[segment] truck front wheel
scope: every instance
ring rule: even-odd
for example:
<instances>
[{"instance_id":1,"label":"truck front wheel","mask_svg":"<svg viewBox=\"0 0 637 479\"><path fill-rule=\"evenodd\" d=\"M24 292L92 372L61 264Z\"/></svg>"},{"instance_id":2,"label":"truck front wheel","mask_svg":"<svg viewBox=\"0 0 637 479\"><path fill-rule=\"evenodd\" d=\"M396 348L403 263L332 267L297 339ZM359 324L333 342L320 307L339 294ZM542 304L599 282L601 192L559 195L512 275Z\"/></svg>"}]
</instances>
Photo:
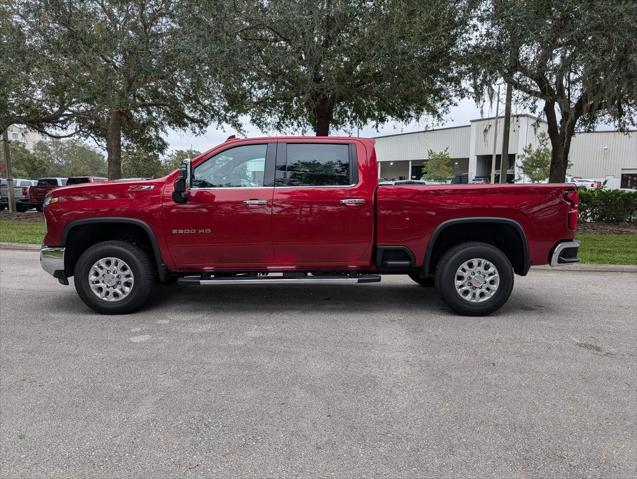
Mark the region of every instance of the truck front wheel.
<instances>
[{"instance_id":1,"label":"truck front wheel","mask_svg":"<svg viewBox=\"0 0 637 479\"><path fill-rule=\"evenodd\" d=\"M76 290L81 299L91 308L100 314L122 314L134 312L143 306L150 296L154 280L152 264L147 254L135 245L122 241L106 241L95 245L89 248L81 255L76 264L74 272L74 282Z\"/></svg>"},{"instance_id":2,"label":"truck front wheel","mask_svg":"<svg viewBox=\"0 0 637 479\"><path fill-rule=\"evenodd\" d=\"M489 244L477 242L468 242L456 246L444 253L437 266L435 284L444 302L453 310L459 314L471 316L480 316L487 315L497 310L505 304L511 294L514 282L514 275L512 266L506 255L499 249Z\"/></svg>"}]
</instances>

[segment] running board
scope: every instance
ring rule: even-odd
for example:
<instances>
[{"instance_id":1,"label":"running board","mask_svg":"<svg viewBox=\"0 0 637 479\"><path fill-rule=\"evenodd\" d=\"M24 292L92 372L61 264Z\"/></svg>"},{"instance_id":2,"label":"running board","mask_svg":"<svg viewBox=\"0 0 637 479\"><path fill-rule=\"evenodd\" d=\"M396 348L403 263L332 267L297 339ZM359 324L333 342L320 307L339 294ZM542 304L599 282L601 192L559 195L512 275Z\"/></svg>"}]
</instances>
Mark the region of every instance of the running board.
<instances>
[{"instance_id":1,"label":"running board","mask_svg":"<svg viewBox=\"0 0 637 479\"><path fill-rule=\"evenodd\" d=\"M353 284L374 283L382 281L380 275L360 275L353 277L331 276L314 276L292 277L237 277L207 278L203 279L198 276L187 276L178 278L178 284L199 285L234 285L295 284L321 284L336 285Z\"/></svg>"}]
</instances>

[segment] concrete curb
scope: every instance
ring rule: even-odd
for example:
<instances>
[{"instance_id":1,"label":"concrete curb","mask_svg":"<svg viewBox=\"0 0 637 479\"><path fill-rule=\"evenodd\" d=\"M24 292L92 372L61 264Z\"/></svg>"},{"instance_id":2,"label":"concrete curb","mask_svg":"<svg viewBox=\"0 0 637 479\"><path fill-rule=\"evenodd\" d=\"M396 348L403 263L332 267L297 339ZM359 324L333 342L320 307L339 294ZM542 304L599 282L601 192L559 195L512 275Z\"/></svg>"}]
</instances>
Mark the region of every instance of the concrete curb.
<instances>
[{"instance_id":1,"label":"concrete curb","mask_svg":"<svg viewBox=\"0 0 637 479\"><path fill-rule=\"evenodd\" d=\"M31 244L11 243L0 243L0 250L9 250L32 251L37 251L40 249L40 245Z\"/></svg>"},{"instance_id":2,"label":"concrete curb","mask_svg":"<svg viewBox=\"0 0 637 479\"><path fill-rule=\"evenodd\" d=\"M614 272L633 273L637 273L637 265L617 265L595 264L578 263L566 266L562 266L552 267L547 265L535 266L532 267L533 270L548 271L552 271L556 272L560 271L585 272Z\"/></svg>"},{"instance_id":3,"label":"concrete curb","mask_svg":"<svg viewBox=\"0 0 637 479\"><path fill-rule=\"evenodd\" d=\"M547 265L535 266L532 267L533 270L560 272L558 271L575 272L612 272L637 273L637 265L615 265L593 264L580 264L582 263L565 266L551 267ZM0 250L33 251L38 251L41 245L12 243L0 243Z\"/></svg>"}]
</instances>

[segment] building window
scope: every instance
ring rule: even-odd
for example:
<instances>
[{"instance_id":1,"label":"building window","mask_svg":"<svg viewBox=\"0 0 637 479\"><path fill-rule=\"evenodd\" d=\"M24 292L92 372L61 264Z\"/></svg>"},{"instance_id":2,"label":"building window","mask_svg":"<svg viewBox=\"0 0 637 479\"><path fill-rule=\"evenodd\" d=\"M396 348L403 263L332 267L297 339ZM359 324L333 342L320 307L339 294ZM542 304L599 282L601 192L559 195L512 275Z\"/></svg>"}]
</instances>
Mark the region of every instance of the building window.
<instances>
[{"instance_id":1,"label":"building window","mask_svg":"<svg viewBox=\"0 0 637 479\"><path fill-rule=\"evenodd\" d=\"M14 140L18 140L19 136L20 135L16 132L12 132L11 135L11 139Z\"/></svg>"},{"instance_id":2,"label":"building window","mask_svg":"<svg viewBox=\"0 0 637 479\"><path fill-rule=\"evenodd\" d=\"M621 175L621 183L620 187L622 188L629 189L637 189L637 173L627 173Z\"/></svg>"}]
</instances>

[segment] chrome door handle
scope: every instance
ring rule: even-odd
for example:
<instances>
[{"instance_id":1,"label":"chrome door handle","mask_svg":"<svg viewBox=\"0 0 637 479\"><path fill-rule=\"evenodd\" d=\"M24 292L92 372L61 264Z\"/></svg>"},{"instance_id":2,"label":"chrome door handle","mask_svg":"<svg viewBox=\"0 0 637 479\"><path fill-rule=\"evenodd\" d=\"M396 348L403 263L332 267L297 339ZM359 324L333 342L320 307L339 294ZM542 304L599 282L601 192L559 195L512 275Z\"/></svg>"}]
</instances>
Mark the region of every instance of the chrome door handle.
<instances>
[{"instance_id":1,"label":"chrome door handle","mask_svg":"<svg viewBox=\"0 0 637 479\"><path fill-rule=\"evenodd\" d=\"M247 200L245 200L244 199L243 204L248 205L265 205L267 204L267 200L251 199Z\"/></svg>"},{"instance_id":2,"label":"chrome door handle","mask_svg":"<svg viewBox=\"0 0 637 479\"><path fill-rule=\"evenodd\" d=\"M342 199L341 198L340 203L347 205L354 205L363 204L365 203L365 199L359 198L348 198L346 199Z\"/></svg>"}]
</instances>

